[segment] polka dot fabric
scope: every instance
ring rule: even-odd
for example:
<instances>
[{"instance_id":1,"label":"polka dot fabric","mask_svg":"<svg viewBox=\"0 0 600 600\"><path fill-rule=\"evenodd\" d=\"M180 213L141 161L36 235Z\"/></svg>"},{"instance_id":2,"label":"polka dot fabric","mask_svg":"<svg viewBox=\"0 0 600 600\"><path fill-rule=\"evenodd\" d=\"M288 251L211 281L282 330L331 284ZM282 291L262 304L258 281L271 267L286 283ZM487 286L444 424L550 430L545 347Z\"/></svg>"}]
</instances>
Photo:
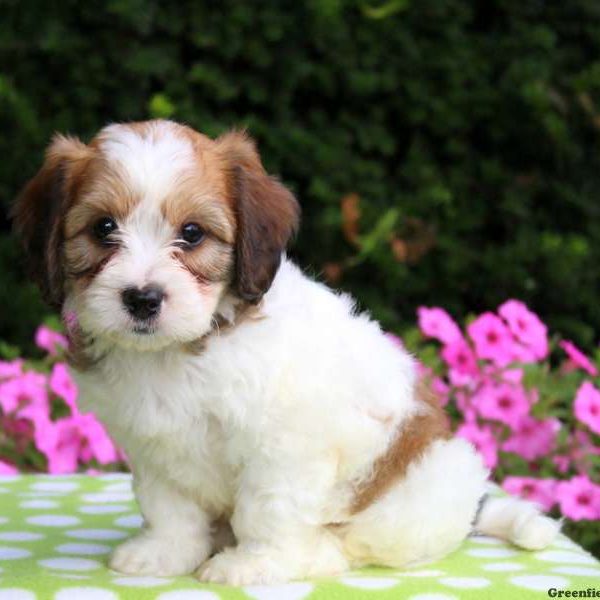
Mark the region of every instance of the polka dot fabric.
<instances>
[{"instance_id":1,"label":"polka dot fabric","mask_svg":"<svg viewBox=\"0 0 600 600\"><path fill-rule=\"evenodd\" d=\"M109 570L106 565L110 550L141 527L141 520L131 490L130 477L124 473L96 477L84 476L55 477L40 476L0 477L0 600L305 600L350 600L367 598L373 600L459 600L544 598L548 588L571 589L600 588L600 563L563 535L551 547L535 553L523 552L492 538L474 537L466 541L460 550L444 560L420 569L401 572L382 568L363 569L335 578L270 586L250 586L239 588L201 584L191 577L126 576Z\"/></svg>"}]
</instances>

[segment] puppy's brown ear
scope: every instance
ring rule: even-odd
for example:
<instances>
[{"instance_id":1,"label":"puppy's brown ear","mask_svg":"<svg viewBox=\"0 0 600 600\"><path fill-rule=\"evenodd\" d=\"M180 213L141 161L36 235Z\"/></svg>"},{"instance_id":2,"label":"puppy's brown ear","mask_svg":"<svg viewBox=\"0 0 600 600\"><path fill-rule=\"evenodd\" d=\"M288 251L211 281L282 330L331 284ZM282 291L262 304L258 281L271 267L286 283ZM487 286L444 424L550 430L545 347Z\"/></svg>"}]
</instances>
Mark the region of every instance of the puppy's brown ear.
<instances>
[{"instance_id":1,"label":"puppy's brown ear","mask_svg":"<svg viewBox=\"0 0 600 600\"><path fill-rule=\"evenodd\" d=\"M275 178L267 174L261 162L254 144L243 132L230 132L217 140L227 165L231 190L237 222L235 287L239 297L252 304L257 304L270 287L281 262L282 254L298 227L300 212L299 206L293 194Z\"/></svg>"},{"instance_id":2,"label":"puppy's brown ear","mask_svg":"<svg viewBox=\"0 0 600 600\"><path fill-rule=\"evenodd\" d=\"M64 291L64 274L62 257L63 223L75 177L91 155L91 149L78 139L56 135L46 151L44 164L37 174L26 184L17 199L12 211L13 225L24 246L29 274L39 286L45 299L52 307L59 308L63 301Z\"/></svg>"}]
</instances>

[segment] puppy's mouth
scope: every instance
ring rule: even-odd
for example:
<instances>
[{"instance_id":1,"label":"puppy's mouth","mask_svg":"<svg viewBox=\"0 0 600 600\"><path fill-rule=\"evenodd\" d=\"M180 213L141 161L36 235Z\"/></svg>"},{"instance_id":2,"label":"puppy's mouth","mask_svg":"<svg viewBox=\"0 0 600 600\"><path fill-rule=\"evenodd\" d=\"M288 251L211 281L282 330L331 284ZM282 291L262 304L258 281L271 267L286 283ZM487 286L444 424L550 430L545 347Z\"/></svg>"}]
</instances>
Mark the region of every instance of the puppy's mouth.
<instances>
[{"instance_id":1,"label":"puppy's mouth","mask_svg":"<svg viewBox=\"0 0 600 600\"><path fill-rule=\"evenodd\" d=\"M135 334L144 336L147 335L151 335L156 332L156 326L151 323L138 323L133 327L133 331Z\"/></svg>"}]
</instances>

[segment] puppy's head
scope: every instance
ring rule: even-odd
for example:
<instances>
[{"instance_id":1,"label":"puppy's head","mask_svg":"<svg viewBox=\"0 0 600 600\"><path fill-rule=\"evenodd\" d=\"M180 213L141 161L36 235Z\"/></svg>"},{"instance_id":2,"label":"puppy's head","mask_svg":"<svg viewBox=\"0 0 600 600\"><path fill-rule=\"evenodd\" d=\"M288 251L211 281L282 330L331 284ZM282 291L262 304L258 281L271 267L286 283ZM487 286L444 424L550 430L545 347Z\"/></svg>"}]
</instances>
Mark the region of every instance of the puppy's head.
<instances>
[{"instance_id":1,"label":"puppy's head","mask_svg":"<svg viewBox=\"0 0 600 600\"><path fill-rule=\"evenodd\" d=\"M47 301L57 308L65 304L76 313L80 328L87 336L142 350L193 341L207 333L225 298L256 305L271 285L287 243L298 225L299 208L293 196L284 186L265 172L253 143L242 133L232 132L214 140L168 120L107 126L87 145L75 138L56 136L48 148L42 168L26 186L14 206L15 227L24 244L32 277L38 282Z\"/></svg>"}]
</instances>

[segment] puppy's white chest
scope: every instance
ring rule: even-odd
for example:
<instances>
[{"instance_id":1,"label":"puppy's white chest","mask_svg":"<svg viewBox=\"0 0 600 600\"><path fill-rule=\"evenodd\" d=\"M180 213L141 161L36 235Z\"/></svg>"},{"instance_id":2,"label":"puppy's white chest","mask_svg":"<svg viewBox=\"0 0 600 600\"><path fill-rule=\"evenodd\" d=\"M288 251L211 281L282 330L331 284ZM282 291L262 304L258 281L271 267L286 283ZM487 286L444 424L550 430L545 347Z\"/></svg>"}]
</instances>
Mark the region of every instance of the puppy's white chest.
<instances>
[{"instance_id":1,"label":"puppy's white chest","mask_svg":"<svg viewBox=\"0 0 600 600\"><path fill-rule=\"evenodd\" d=\"M197 497L211 512L220 513L229 509L234 493L232 487L236 471L226 460L225 436L220 422L207 411L202 391L204 378L191 357L170 355L154 355L119 352L106 359L101 368L92 373L78 376L78 381L85 404L84 408L92 411L100 418L117 444L124 449L135 471L142 469L155 472L161 479L168 480Z\"/></svg>"}]
</instances>

